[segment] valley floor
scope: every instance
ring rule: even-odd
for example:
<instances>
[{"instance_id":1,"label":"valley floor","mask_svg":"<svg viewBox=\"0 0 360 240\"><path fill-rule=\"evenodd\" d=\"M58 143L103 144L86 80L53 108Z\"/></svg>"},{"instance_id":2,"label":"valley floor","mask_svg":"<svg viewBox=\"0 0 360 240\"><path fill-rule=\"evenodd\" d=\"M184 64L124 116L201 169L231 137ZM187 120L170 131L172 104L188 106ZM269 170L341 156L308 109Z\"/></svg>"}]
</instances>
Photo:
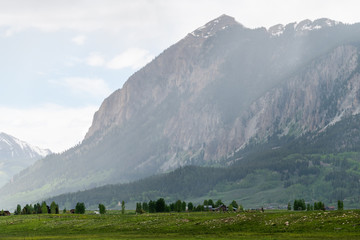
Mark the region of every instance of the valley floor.
<instances>
[{"instance_id":1,"label":"valley floor","mask_svg":"<svg viewBox=\"0 0 360 240\"><path fill-rule=\"evenodd\" d=\"M43 215L25 215L0 217L0 239L261 239L265 240L276 239L360 239L360 210L322 212L321 211L301 212L286 211L231 213L215 213L211 212L191 213L171 213L135 215L129 212L123 215L116 211L110 211L104 215L95 215L89 214L79 215L75 214Z\"/></svg>"}]
</instances>

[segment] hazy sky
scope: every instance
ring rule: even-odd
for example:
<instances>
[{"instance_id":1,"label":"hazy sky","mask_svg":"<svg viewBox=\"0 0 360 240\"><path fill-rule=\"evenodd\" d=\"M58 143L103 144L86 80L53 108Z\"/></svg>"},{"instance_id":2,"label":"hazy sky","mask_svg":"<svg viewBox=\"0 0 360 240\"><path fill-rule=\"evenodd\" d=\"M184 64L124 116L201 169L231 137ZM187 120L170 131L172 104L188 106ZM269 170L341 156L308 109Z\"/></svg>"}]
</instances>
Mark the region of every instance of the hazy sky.
<instances>
[{"instance_id":1,"label":"hazy sky","mask_svg":"<svg viewBox=\"0 0 360 240\"><path fill-rule=\"evenodd\" d=\"M237 21L250 28L271 26L280 23L297 22L306 19L313 20L324 17L348 23L360 22L360 2L355 0L271 0L138 0L10 0L0 0L0 44L1 48L0 61L1 82L0 91L0 132L5 132L40 147L49 148L53 151L59 152L71 147L82 140L91 124L92 118L104 98L123 85L129 76L167 48L181 39L188 33L223 14L233 16Z\"/></svg>"}]
</instances>

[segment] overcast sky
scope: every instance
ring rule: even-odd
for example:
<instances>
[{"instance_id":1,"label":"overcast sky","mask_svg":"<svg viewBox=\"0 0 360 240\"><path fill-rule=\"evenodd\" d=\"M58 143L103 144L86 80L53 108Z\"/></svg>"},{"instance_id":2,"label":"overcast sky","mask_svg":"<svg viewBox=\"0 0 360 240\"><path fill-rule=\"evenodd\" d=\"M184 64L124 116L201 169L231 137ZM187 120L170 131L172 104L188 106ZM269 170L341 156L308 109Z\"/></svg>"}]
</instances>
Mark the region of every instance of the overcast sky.
<instances>
[{"instance_id":1,"label":"overcast sky","mask_svg":"<svg viewBox=\"0 0 360 240\"><path fill-rule=\"evenodd\" d=\"M1 48L0 61L0 132L4 132L43 148L48 148L56 152L60 152L71 147L82 140L91 124L93 115L105 97L120 88L130 75L150 61L164 50L184 37L189 33L213 19L223 14L232 16L246 27L254 28L263 26L267 28L278 23L284 24L308 19L313 20L324 17L347 23L360 22L359 1L353 0L298 0L180 0L51 0L0 0L0 44Z\"/></svg>"}]
</instances>

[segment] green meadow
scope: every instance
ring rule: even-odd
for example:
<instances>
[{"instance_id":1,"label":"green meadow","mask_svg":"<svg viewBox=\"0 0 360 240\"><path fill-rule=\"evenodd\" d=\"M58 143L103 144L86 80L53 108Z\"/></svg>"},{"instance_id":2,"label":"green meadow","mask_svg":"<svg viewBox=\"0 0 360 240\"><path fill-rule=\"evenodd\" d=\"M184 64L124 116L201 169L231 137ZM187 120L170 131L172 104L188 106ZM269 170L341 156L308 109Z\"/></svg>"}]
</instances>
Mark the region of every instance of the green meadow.
<instances>
[{"instance_id":1,"label":"green meadow","mask_svg":"<svg viewBox=\"0 0 360 240\"><path fill-rule=\"evenodd\" d=\"M162 213L137 215L129 211L123 214L117 211L108 211L106 215L82 214L64 214L16 215L0 217L0 239L265 239L360 239L360 210L347 210L345 211L315 211L305 212L283 211L248 212L240 213L201 212L185 213Z\"/></svg>"}]
</instances>

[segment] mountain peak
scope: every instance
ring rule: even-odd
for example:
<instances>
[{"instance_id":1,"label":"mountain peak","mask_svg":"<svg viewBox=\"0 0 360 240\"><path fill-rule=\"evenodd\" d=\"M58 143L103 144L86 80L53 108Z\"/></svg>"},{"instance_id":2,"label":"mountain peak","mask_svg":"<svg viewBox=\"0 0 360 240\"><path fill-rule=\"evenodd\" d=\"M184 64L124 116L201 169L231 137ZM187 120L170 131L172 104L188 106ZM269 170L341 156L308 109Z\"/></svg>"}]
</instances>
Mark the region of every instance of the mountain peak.
<instances>
[{"instance_id":1,"label":"mountain peak","mask_svg":"<svg viewBox=\"0 0 360 240\"><path fill-rule=\"evenodd\" d=\"M0 159L15 158L34 158L34 159L47 156L47 155L51 154L51 151L47 149L42 149L38 147L34 146L31 145L17 138L5 133L1 132L0 133Z\"/></svg>"},{"instance_id":2,"label":"mountain peak","mask_svg":"<svg viewBox=\"0 0 360 240\"><path fill-rule=\"evenodd\" d=\"M201 27L190 33L195 37L207 38L214 35L219 31L223 30L233 25L239 24L241 23L236 22L235 18L232 17L224 14L219 17L205 24L205 25Z\"/></svg>"},{"instance_id":3,"label":"mountain peak","mask_svg":"<svg viewBox=\"0 0 360 240\"><path fill-rule=\"evenodd\" d=\"M33 146L6 133L0 132L0 186L2 186L13 179L13 177L17 174L22 170L36 162L39 158L40 159L52 153L47 149L40 149L39 147Z\"/></svg>"},{"instance_id":4,"label":"mountain peak","mask_svg":"<svg viewBox=\"0 0 360 240\"><path fill-rule=\"evenodd\" d=\"M294 31L296 35L301 35L306 33L310 31L317 30L330 27L333 27L343 23L326 18L321 18L313 21L306 19L298 23L297 22L288 24L285 26L281 24L278 24L273 26L268 29L268 32L274 37L279 36L283 34L285 30L290 30Z\"/></svg>"}]
</instances>

